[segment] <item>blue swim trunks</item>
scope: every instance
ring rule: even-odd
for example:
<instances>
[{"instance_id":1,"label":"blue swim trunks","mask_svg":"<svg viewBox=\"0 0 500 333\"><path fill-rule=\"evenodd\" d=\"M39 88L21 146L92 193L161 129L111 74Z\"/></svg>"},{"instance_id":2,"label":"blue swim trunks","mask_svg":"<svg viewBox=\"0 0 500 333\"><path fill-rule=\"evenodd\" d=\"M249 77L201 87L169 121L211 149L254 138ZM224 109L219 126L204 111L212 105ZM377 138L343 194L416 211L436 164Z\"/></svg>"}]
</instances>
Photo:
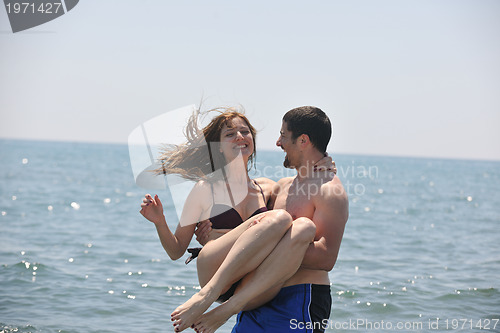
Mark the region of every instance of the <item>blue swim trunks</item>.
<instances>
[{"instance_id":1,"label":"blue swim trunks","mask_svg":"<svg viewBox=\"0 0 500 333\"><path fill-rule=\"evenodd\" d=\"M330 314L332 299L331 299L330 285L300 284L282 288L278 294L274 299L262 306L253 310L240 312L237 317L236 325L233 328L232 333L262 333L266 332L271 333L313 333L324 332L324 328L328 325L328 319Z\"/></svg>"}]
</instances>

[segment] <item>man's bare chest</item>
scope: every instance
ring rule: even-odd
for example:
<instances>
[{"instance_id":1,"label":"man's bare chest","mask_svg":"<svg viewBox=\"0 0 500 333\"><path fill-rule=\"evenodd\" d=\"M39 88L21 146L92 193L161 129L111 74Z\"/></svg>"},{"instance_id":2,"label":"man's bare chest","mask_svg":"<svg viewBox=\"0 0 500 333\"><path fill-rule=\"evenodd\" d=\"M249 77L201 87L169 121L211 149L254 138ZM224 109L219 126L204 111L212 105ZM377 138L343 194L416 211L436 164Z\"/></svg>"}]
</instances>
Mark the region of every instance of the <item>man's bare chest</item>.
<instances>
[{"instance_id":1,"label":"man's bare chest","mask_svg":"<svg viewBox=\"0 0 500 333\"><path fill-rule=\"evenodd\" d=\"M288 184L282 188L276 199L274 207L276 209L284 209L295 219L301 217L309 217L311 220L314 214L315 208L314 204L312 200L312 196L308 194L306 190L303 190L294 184Z\"/></svg>"}]
</instances>

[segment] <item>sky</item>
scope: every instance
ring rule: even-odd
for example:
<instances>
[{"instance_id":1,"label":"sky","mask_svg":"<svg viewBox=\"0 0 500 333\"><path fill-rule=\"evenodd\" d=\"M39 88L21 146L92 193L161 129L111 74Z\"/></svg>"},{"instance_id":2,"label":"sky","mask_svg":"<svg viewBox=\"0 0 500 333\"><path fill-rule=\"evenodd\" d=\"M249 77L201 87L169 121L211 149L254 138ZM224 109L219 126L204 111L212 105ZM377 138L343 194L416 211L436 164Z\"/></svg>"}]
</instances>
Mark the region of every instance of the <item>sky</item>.
<instances>
[{"instance_id":1,"label":"sky","mask_svg":"<svg viewBox=\"0 0 500 333\"><path fill-rule=\"evenodd\" d=\"M258 130L257 149L280 149L275 146L284 112L298 106L313 105L325 110L333 122L333 136L327 151L332 153L500 160L500 0L433 0L257 1L237 2L233 1L105 0L82 0L68 13L52 21L22 32L12 33L5 8L0 9L0 138L125 143L130 133L143 122L169 111L194 103L206 109L218 106L243 106L251 122Z\"/></svg>"}]
</instances>

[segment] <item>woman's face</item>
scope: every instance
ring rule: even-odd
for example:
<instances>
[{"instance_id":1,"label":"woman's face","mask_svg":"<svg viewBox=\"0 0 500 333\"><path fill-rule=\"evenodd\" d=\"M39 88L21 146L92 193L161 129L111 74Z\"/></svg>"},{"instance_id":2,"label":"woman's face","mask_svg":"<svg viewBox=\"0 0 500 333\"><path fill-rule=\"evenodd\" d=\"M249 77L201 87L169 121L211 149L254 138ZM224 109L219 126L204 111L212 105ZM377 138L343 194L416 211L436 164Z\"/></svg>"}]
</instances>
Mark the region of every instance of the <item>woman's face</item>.
<instances>
[{"instance_id":1,"label":"woman's face","mask_svg":"<svg viewBox=\"0 0 500 333\"><path fill-rule=\"evenodd\" d=\"M238 117L235 117L229 121L229 125L224 125L221 132L221 136L220 140L221 144L221 150L227 161L231 161L241 153L247 161L254 151L253 137L249 127L243 119Z\"/></svg>"}]
</instances>

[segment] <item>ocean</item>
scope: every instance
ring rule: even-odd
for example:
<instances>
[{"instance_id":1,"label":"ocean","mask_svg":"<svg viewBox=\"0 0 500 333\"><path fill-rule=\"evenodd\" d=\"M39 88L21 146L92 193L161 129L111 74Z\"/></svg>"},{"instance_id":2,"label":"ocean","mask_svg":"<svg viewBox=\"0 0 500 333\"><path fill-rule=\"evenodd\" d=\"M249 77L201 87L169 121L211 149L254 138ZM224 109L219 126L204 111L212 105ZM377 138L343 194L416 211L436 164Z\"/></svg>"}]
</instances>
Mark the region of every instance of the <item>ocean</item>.
<instances>
[{"instance_id":1,"label":"ocean","mask_svg":"<svg viewBox=\"0 0 500 333\"><path fill-rule=\"evenodd\" d=\"M147 192L135 184L126 145L27 141L1 139L0 147L0 332L173 332L169 314L199 289L195 264L185 265L184 258L172 262L161 247L154 226L139 214L142 197ZM436 332L440 331L469 332L500 332L500 162L463 160L343 155L333 154L341 178L349 194L350 214L337 262L330 274L333 301L330 320L325 325L328 332L373 331ZM282 168L283 153L258 151L255 176L266 175L275 179L292 173ZM170 227L175 229L172 207L166 207ZM218 332L230 332L235 321L233 317Z\"/></svg>"}]
</instances>

